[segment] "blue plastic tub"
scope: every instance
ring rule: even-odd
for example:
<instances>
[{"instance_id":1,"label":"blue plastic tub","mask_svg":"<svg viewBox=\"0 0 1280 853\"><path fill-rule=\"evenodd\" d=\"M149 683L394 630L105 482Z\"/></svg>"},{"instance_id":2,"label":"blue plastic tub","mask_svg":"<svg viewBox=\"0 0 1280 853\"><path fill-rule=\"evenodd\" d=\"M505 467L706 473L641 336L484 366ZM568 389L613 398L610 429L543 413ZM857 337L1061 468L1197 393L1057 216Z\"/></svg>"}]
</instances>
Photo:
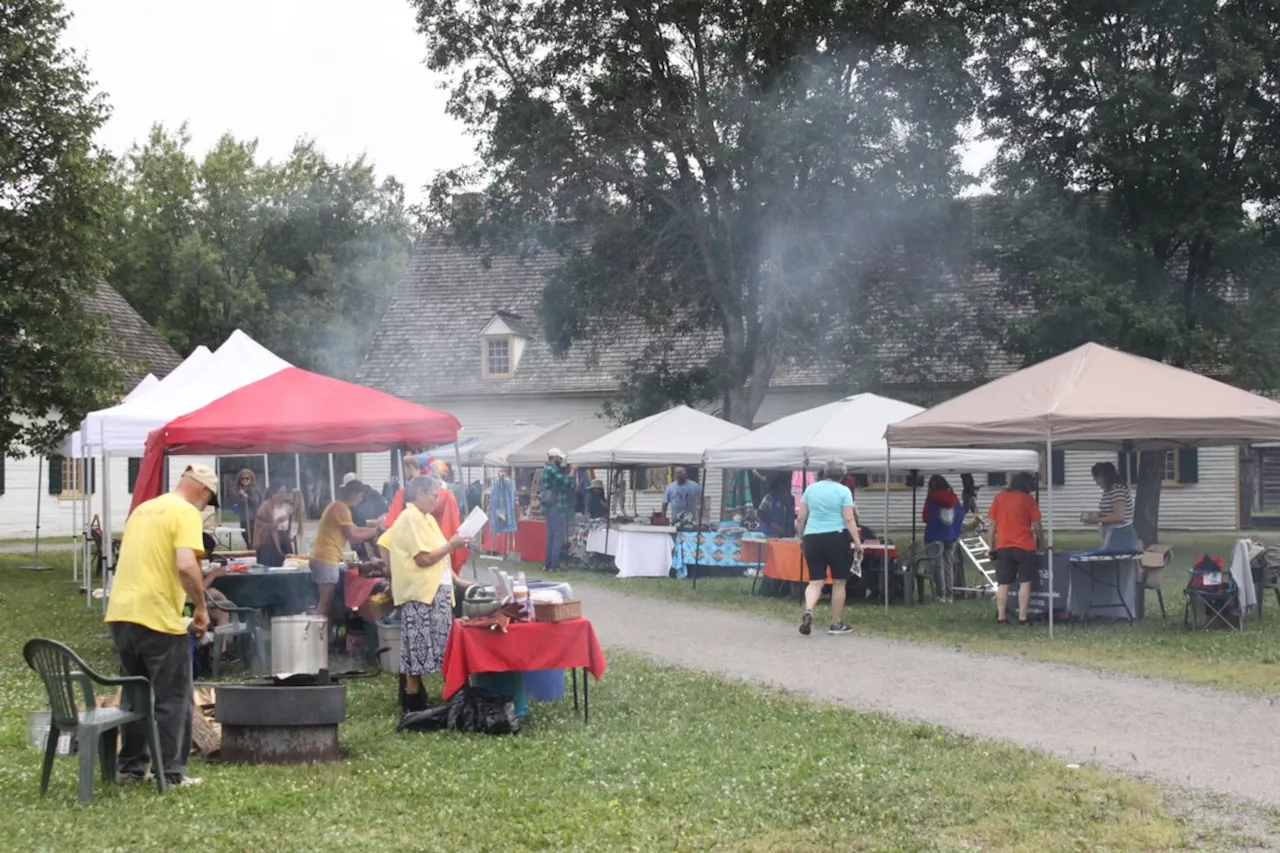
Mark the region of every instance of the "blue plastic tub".
<instances>
[{"instance_id":1,"label":"blue plastic tub","mask_svg":"<svg viewBox=\"0 0 1280 853\"><path fill-rule=\"evenodd\" d=\"M480 673L471 675L471 682L472 686L483 688L495 694L511 697L514 703L516 715L521 718L528 716L528 706L525 686L524 673L518 672L502 672L498 673Z\"/></svg>"},{"instance_id":2,"label":"blue plastic tub","mask_svg":"<svg viewBox=\"0 0 1280 853\"><path fill-rule=\"evenodd\" d=\"M566 690L564 669L551 669L547 670L529 671L524 672L524 681L529 700L536 702L550 702L563 700Z\"/></svg>"}]
</instances>

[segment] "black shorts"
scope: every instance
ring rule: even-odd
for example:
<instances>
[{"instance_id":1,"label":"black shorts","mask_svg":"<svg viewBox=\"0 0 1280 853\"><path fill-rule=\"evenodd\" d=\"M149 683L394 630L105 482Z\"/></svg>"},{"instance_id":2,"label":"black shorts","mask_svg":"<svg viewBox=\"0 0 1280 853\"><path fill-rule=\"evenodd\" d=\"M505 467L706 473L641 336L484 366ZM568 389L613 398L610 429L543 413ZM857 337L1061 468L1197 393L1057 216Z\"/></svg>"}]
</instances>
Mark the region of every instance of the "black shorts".
<instances>
[{"instance_id":1,"label":"black shorts","mask_svg":"<svg viewBox=\"0 0 1280 853\"><path fill-rule=\"evenodd\" d=\"M1014 583L1026 583L1035 581L1038 573L1038 556L1036 552L1018 548L998 548L995 570L997 583L1001 585L1010 585Z\"/></svg>"},{"instance_id":2,"label":"black shorts","mask_svg":"<svg viewBox=\"0 0 1280 853\"><path fill-rule=\"evenodd\" d=\"M850 537L847 531L839 531L804 535L802 542L802 550L808 569L808 576L811 581L825 581L826 572L830 572L832 581L847 580L850 576L853 560Z\"/></svg>"}]
</instances>

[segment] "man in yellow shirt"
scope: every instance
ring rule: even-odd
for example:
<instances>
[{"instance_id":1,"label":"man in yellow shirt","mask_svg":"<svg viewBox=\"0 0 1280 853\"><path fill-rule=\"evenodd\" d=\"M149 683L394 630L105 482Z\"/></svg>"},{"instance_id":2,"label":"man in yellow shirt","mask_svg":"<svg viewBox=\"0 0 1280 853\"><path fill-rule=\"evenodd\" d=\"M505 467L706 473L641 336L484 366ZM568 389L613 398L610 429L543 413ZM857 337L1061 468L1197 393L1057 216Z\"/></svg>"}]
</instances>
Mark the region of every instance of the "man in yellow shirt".
<instances>
[{"instance_id":1,"label":"man in yellow shirt","mask_svg":"<svg viewBox=\"0 0 1280 853\"><path fill-rule=\"evenodd\" d=\"M426 708L426 698L422 690L422 675L441 671L445 646L452 621L452 596L455 583L464 587L471 584L456 577L449 559L452 552L466 546L466 541L457 533L446 540L432 514L442 489L441 481L431 476L417 476L405 485L405 509L377 543L389 553L393 597L402 614L401 650L401 669L403 680L402 709L408 713Z\"/></svg>"},{"instance_id":2,"label":"man in yellow shirt","mask_svg":"<svg viewBox=\"0 0 1280 853\"><path fill-rule=\"evenodd\" d=\"M339 579L339 564L348 543L354 546L372 539L378 534L377 528L357 527L352 519L351 508L359 504L364 498L364 484L357 480L353 480L344 484L338 491L338 499L331 502L323 511L310 555L309 567L318 589L317 613L331 619L334 607L335 587Z\"/></svg>"},{"instance_id":3,"label":"man in yellow shirt","mask_svg":"<svg viewBox=\"0 0 1280 853\"><path fill-rule=\"evenodd\" d=\"M190 748L193 676L189 632L202 637L209 623L198 556L204 552L202 510L208 505L217 506L217 477L209 466L189 465L173 491L143 503L129 516L123 534L117 569L105 617L119 658L122 676L146 676L151 685L162 754L158 761L169 785L193 785L201 781L184 775ZM121 782L143 780L151 759L145 724L138 722L125 726L118 761ZM189 598L195 610L189 626L183 616L184 604ZM121 709L131 710L132 695L126 690L121 697Z\"/></svg>"}]
</instances>

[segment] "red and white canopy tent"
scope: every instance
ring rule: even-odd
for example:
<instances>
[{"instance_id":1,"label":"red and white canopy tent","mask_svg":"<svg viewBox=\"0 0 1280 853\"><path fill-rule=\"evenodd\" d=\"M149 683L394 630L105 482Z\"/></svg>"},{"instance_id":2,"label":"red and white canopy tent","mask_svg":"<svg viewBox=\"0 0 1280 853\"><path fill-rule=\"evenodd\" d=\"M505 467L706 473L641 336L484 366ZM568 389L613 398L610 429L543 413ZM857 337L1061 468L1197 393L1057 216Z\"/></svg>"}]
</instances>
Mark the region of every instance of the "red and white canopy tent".
<instances>
[{"instance_id":1,"label":"red and white canopy tent","mask_svg":"<svg viewBox=\"0 0 1280 853\"><path fill-rule=\"evenodd\" d=\"M147 437L145 453L135 485L131 510L162 492L163 459L166 453L229 455L236 454L369 452L402 448L419 448L456 441L461 424L453 415L430 409L366 387L323 376L291 366L229 393L152 431Z\"/></svg>"}]
</instances>

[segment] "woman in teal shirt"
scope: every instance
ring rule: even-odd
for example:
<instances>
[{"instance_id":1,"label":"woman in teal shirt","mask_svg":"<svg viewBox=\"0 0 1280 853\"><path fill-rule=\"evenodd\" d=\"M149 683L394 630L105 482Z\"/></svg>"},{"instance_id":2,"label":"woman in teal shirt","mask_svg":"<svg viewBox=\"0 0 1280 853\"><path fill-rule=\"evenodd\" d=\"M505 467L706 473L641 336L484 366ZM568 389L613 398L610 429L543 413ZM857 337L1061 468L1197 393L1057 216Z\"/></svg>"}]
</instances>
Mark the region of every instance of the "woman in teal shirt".
<instances>
[{"instance_id":1,"label":"woman in teal shirt","mask_svg":"<svg viewBox=\"0 0 1280 853\"><path fill-rule=\"evenodd\" d=\"M831 578L831 603L832 618L828 634L847 634L853 630L841 620L846 598L846 583L851 571L855 552L861 554L862 548L852 494L849 488L841 483L847 470L843 462L831 459L824 468L824 478L807 487L803 493L797 519L797 532L802 538L802 548L810 579L805 592L805 607L799 631L804 636L811 634L813 611L820 599L828 571Z\"/></svg>"}]
</instances>

